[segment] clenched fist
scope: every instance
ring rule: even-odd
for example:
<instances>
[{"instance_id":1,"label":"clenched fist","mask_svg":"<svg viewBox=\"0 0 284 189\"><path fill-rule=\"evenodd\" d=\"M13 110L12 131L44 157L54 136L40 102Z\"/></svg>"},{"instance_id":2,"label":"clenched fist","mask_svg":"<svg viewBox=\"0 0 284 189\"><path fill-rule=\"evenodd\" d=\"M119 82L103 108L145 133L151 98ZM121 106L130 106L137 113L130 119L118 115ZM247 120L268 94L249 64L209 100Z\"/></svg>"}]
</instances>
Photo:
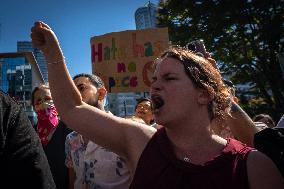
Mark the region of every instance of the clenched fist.
<instances>
[{"instance_id":1,"label":"clenched fist","mask_svg":"<svg viewBox=\"0 0 284 189\"><path fill-rule=\"evenodd\" d=\"M50 27L46 24L40 21L36 22L35 22L34 26L31 29L31 36L32 42L34 46L35 47L41 50L44 54L47 61L48 62L53 62L57 61L63 57L63 55L57 38L55 34Z\"/></svg>"}]
</instances>

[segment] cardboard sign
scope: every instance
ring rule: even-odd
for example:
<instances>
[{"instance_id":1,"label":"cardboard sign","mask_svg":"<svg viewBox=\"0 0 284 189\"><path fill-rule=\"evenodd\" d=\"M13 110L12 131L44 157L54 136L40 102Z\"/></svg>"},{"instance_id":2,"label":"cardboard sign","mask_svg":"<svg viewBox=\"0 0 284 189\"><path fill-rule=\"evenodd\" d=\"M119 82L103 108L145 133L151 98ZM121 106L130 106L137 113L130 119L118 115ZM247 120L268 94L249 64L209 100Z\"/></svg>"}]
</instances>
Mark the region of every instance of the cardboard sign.
<instances>
[{"instance_id":1,"label":"cardboard sign","mask_svg":"<svg viewBox=\"0 0 284 189\"><path fill-rule=\"evenodd\" d=\"M136 30L131 30L111 33L100 36L91 37L91 48L92 70L93 73L101 77L104 82L108 92L144 92L149 91L150 83L153 72L152 65L154 60L167 48L169 43L168 36L168 32L167 28L150 28L152 29Z\"/></svg>"}]
</instances>

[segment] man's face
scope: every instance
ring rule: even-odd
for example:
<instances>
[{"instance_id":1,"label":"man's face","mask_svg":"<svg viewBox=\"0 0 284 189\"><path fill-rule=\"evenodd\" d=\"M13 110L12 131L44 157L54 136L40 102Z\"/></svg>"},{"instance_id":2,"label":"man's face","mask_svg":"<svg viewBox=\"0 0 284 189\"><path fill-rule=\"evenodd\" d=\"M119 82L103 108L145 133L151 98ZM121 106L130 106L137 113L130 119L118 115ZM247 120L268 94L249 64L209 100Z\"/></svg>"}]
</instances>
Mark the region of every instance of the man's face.
<instances>
[{"instance_id":1,"label":"man's face","mask_svg":"<svg viewBox=\"0 0 284 189\"><path fill-rule=\"evenodd\" d=\"M153 116L151 106L151 102L147 101L144 101L140 102L137 106L137 107L135 111L135 115L138 117L143 119L146 123L150 122L153 118Z\"/></svg>"},{"instance_id":2,"label":"man's face","mask_svg":"<svg viewBox=\"0 0 284 189\"><path fill-rule=\"evenodd\" d=\"M95 107L98 107L98 96L99 98L98 90L91 82L88 77L79 77L75 79L74 82L81 94L82 98L83 101L88 104Z\"/></svg>"}]
</instances>

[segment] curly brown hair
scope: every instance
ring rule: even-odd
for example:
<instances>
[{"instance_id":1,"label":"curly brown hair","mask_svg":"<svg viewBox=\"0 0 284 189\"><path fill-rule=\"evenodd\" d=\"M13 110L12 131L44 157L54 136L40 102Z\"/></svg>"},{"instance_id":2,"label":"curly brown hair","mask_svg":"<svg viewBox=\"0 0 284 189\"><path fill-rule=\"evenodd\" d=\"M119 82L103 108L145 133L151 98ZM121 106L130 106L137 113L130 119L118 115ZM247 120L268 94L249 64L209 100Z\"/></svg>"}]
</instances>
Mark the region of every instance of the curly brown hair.
<instances>
[{"instance_id":1,"label":"curly brown hair","mask_svg":"<svg viewBox=\"0 0 284 189\"><path fill-rule=\"evenodd\" d=\"M226 115L230 115L229 111L231 104L230 95L229 90L223 82L219 70L217 69L206 59L197 55L188 49L177 46L172 46L164 52L160 57L160 59L169 58L173 58L181 62L187 75L193 83L195 87L203 89L207 91L209 95L212 99L208 105L208 109L210 120L216 119L220 120L224 119Z\"/></svg>"}]
</instances>

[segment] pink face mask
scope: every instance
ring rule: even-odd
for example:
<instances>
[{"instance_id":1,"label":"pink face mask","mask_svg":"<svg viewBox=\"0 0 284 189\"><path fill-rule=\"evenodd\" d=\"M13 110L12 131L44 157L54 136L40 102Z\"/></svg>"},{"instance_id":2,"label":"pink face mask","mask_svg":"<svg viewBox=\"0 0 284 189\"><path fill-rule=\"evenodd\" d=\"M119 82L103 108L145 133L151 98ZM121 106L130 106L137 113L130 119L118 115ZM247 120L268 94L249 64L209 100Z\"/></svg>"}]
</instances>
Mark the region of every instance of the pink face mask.
<instances>
[{"instance_id":1,"label":"pink face mask","mask_svg":"<svg viewBox=\"0 0 284 189\"><path fill-rule=\"evenodd\" d=\"M36 113L37 113L38 122L37 125L37 130L39 137L41 140L43 146L46 146L51 138L52 135L58 125L59 121L57 116L58 114L54 105L52 101L50 100L51 101L46 101L41 104L41 108L38 109Z\"/></svg>"}]
</instances>

